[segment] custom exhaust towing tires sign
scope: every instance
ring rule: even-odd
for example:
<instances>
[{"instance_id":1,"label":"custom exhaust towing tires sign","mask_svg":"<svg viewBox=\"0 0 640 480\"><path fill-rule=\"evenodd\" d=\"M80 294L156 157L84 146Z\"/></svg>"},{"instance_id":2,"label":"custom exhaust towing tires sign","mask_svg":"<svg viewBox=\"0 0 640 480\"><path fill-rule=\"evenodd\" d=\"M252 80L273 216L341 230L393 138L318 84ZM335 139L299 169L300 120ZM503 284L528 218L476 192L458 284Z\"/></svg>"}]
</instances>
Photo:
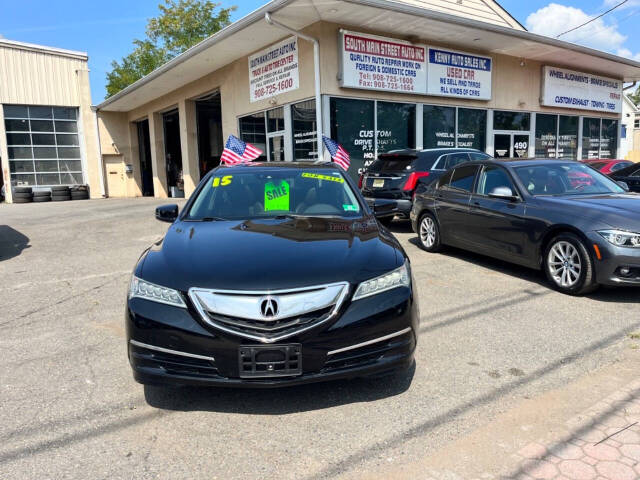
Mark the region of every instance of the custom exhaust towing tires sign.
<instances>
[{"instance_id":1,"label":"custom exhaust towing tires sign","mask_svg":"<svg viewBox=\"0 0 640 480\"><path fill-rule=\"evenodd\" d=\"M298 42L296 37L291 37L248 57L250 96L250 101L254 102L265 99L299 88Z\"/></svg>"},{"instance_id":2,"label":"custom exhaust towing tires sign","mask_svg":"<svg viewBox=\"0 0 640 480\"><path fill-rule=\"evenodd\" d=\"M588 110L613 113L622 113L622 81L616 79L560 68L545 66L542 73L542 105L553 107Z\"/></svg>"}]
</instances>

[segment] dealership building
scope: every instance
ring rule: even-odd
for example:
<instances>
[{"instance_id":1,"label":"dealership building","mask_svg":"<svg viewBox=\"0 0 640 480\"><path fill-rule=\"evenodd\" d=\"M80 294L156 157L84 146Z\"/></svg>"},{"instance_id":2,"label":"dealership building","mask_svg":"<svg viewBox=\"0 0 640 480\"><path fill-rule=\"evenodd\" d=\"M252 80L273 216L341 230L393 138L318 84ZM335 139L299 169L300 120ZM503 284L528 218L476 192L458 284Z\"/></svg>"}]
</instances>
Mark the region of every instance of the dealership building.
<instances>
[{"instance_id":1,"label":"dealership building","mask_svg":"<svg viewBox=\"0 0 640 480\"><path fill-rule=\"evenodd\" d=\"M97 106L98 145L94 148L96 163L87 165L83 174L94 196L189 196L205 173L219 164L225 140L233 134L263 150L263 161L317 160L323 133L342 144L353 160L349 173L355 178L380 153L402 148L473 147L498 157L539 157L569 159L617 158L621 152L623 84L640 80L640 62L529 32L494 0L274 0L213 35ZM87 151L85 160L91 162L92 153Z\"/></svg>"}]
</instances>

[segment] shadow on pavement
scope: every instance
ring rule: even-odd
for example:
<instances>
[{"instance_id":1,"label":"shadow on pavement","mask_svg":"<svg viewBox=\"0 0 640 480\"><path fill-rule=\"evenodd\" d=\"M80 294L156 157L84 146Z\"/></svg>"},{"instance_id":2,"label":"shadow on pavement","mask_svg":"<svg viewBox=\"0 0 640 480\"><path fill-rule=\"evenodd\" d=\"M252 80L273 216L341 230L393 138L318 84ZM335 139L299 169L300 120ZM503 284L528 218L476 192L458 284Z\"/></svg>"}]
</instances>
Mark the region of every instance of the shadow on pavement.
<instances>
[{"instance_id":1,"label":"shadow on pavement","mask_svg":"<svg viewBox=\"0 0 640 480\"><path fill-rule=\"evenodd\" d=\"M271 389L221 388L213 387L174 387L145 385L144 389L145 399L150 406L162 409L184 411L206 411L258 415L279 415L323 409L352 403L369 402L401 394L410 387L415 371L415 361L409 369L397 372L396 375L377 378L365 378L317 383L300 386Z\"/></svg>"},{"instance_id":2,"label":"shadow on pavement","mask_svg":"<svg viewBox=\"0 0 640 480\"><path fill-rule=\"evenodd\" d=\"M17 256L20 255L23 250L30 247L29 242L29 238L16 230L7 225L0 225L0 261L4 261Z\"/></svg>"}]
</instances>

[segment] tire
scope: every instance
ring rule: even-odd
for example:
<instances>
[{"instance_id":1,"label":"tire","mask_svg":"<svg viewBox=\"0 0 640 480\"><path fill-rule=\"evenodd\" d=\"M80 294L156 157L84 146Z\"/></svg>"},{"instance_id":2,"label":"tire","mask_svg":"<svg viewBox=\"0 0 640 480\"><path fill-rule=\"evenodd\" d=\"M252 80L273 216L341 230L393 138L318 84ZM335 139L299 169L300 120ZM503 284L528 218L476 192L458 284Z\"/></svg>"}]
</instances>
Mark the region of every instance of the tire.
<instances>
[{"instance_id":1,"label":"tire","mask_svg":"<svg viewBox=\"0 0 640 480\"><path fill-rule=\"evenodd\" d=\"M73 192L88 192L88 187L85 185L77 185L72 187L69 189Z\"/></svg>"},{"instance_id":2,"label":"tire","mask_svg":"<svg viewBox=\"0 0 640 480\"><path fill-rule=\"evenodd\" d=\"M13 195L14 198L32 198L33 196L33 194L31 193L15 192Z\"/></svg>"},{"instance_id":3,"label":"tire","mask_svg":"<svg viewBox=\"0 0 640 480\"><path fill-rule=\"evenodd\" d=\"M559 234L550 241L545 249L543 260L543 268L548 281L554 289L563 293L577 296L589 293L598 288L595 278L594 262L582 240L574 234L568 232Z\"/></svg>"},{"instance_id":4,"label":"tire","mask_svg":"<svg viewBox=\"0 0 640 480\"><path fill-rule=\"evenodd\" d=\"M16 193L32 193L32 188L30 187L14 187L13 191Z\"/></svg>"},{"instance_id":5,"label":"tire","mask_svg":"<svg viewBox=\"0 0 640 480\"><path fill-rule=\"evenodd\" d=\"M50 191L42 190L40 191L34 191L33 194L34 198L37 197L49 197L51 196L51 192Z\"/></svg>"},{"instance_id":6,"label":"tire","mask_svg":"<svg viewBox=\"0 0 640 480\"><path fill-rule=\"evenodd\" d=\"M69 191L69 187L67 186L52 186L51 189L52 194L54 193L58 193L67 194Z\"/></svg>"},{"instance_id":7,"label":"tire","mask_svg":"<svg viewBox=\"0 0 640 480\"><path fill-rule=\"evenodd\" d=\"M40 203L45 202L49 202L53 199L52 198L49 194L49 196L34 196L33 201L34 202Z\"/></svg>"},{"instance_id":8,"label":"tire","mask_svg":"<svg viewBox=\"0 0 640 480\"><path fill-rule=\"evenodd\" d=\"M26 198L17 197L13 199L13 203L31 203L32 201L32 197Z\"/></svg>"},{"instance_id":9,"label":"tire","mask_svg":"<svg viewBox=\"0 0 640 480\"><path fill-rule=\"evenodd\" d=\"M69 195L52 195L51 199L53 200L51 201L69 201L71 200L71 196Z\"/></svg>"},{"instance_id":10,"label":"tire","mask_svg":"<svg viewBox=\"0 0 640 480\"><path fill-rule=\"evenodd\" d=\"M89 199L89 197L88 192L84 191L85 192L80 192L72 191L71 194L71 198L74 200L85 200Z\"/></svg>"},{"instance_id":11,"label":"tire","mask_svg":"<svg viewBox=\"0 0 640 480\"><path fill-rule=\"evenodd\" d=\"M421 248L426 251L432 253L438 252L442 249L441 238L438 222L432 214L427 212L422 215L418 223L418 241Z\"/></svg>"}]
</instances>

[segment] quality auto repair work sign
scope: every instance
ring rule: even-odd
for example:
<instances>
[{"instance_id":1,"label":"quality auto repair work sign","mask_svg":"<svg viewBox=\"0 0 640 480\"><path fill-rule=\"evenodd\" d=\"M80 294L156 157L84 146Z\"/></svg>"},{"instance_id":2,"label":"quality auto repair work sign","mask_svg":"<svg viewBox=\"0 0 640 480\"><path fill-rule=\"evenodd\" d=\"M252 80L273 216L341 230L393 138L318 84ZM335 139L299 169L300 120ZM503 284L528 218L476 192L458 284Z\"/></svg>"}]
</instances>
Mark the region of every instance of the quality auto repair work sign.
<instances>
[{"instance_id":1,"label":"quality auto repair work sign","mask_svg":"<svg viewBox=\"0 0 640 480\"><path fill-rule=\"evenodd\" d=\"M248 59L250 95L250 101L254 102L268 98L299 88L298 42L296 37L291 37L252 55Z\"/></svg>"},{"instance_id":2,"label":"quality auto repair work sign","mask_svg":"<svg viewBox=\"0 0 640 480\"><path fill-rule=\"evenodd\" d=\"M346 31L340 31L341 57L341 87L421 94L426 94L426 46L416 45L404 41L366 34Z\"/></svg>"}]
</instances>

